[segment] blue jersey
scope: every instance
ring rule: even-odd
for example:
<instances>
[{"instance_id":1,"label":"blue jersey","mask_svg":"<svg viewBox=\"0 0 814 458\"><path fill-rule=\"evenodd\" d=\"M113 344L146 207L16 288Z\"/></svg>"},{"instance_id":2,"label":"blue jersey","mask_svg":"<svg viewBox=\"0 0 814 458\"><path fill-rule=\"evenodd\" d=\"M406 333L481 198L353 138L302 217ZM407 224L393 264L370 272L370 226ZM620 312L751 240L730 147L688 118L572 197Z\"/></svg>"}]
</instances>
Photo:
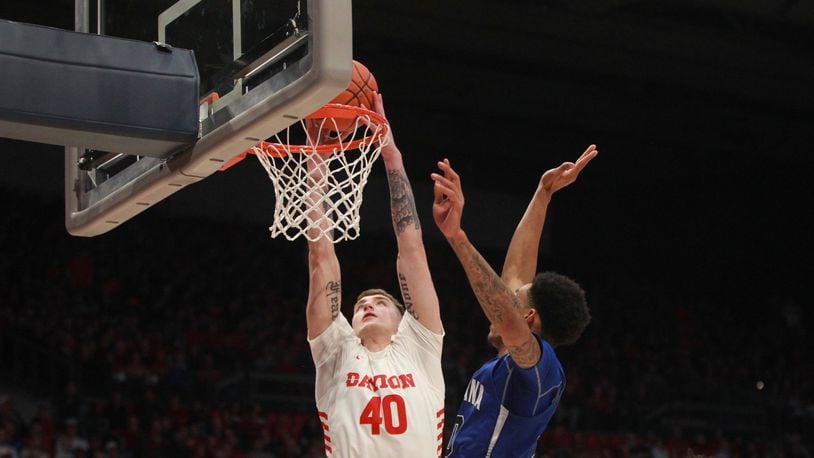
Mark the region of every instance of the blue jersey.
<instances>
[{"instance_id":1,"label":"blue jersey","mask_svg":"<svg viewBox=\"0 0 814 458\"><path fill-rule=\"evenodd\" d=\"M538 439L548 424L565 389L565 373L552 347L535 334L542 350L540 359L535 366L525 369L518 367L508 353L494 358L485 364L473 374L460 407L446 451L445 457L502 457L513 458L534 456Z\"/></svg>"}]
</instances>

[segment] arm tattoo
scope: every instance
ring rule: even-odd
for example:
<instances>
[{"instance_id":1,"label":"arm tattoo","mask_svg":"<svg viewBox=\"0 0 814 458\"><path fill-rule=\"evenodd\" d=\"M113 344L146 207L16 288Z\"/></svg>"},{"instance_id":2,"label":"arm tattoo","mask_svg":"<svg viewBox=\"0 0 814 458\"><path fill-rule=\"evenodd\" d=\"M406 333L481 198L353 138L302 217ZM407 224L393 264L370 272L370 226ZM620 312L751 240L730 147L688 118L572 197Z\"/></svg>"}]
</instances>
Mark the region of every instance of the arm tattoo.
<instances>
[{"instance_id":1,"label":"arm tattoo","mask_svg":"<svg viewBox=\"0 0 814 458\"><path fill-rule=\"evenodd\" d=\"M405 311L409 313L417 320L418 316L413 307L413 304L411 296L409 292L406 276L400 272L398 274L399 280L399 284L401 289L402 295L404 302Z\"/></svg>"},{"instance_id":2,"label":"arm tattoo","mask_svg":"<svg viewBox=\"0 0 814 458\"><path fill-rule=\"evenodd\" d=\"M511 292L479 253L473 250L468 250L465 246L459 245L456 250L462 253L460 258L471 284L473 290L488 319L494 324L501 324L504 320L504 314L513 312L513 309L519 309L516 296Z\"/></svg>"},{"instance_id":3,"label":"arm tattoo","mask_svg":"<svg viewBox=\"0 0 814 458\"><path fill-rule=\"evenodd\" d=\"M403 169L398 169L394 170L388 170L388 181L390 189L391 207L392 220L397 233L398 234L402 233L408 226L413 225L416 230L420 230L420 225L416 209L414 198L410 184Z\"/></svg>"},{"instance_id":4,"label":"arm tattoo","mask_svg":"<svg viewBox=\"0 0 814 458\"><path fill-rule=\"evenodd\" d=\"M339 281L330 281L326 284L326 288L327 292L326 295L329 299L330 306L331 310L331 319L333 320L337 318L339 314L340 308L340 301L341 285Z\"/></svg>"},{"instance_id":5,"label":"arm tattoo","mask_svg":"<svg viewBox=\"0 0 814 458\"><path fill-rule=\"evenodd\" d=\"M522 344L517 346L508 346L507 348L512 358L517 365L521 367L530 367L536 364L540 358L540 347L535 337L530 333L528 340Z\"/></svg>"}]
</instances>

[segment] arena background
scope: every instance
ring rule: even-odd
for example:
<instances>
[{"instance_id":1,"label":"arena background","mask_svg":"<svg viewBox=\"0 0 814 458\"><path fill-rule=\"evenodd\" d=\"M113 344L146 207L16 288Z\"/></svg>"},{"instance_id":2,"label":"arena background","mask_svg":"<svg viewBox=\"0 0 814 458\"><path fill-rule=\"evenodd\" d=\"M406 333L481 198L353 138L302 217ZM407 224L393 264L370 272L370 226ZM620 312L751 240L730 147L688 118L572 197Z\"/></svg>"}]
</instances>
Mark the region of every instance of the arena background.
<instances>
[{"instance_id":1,"label":"arena background","mask_svg":"<svg viewBox=\"0 0 814 458\"><path fill-rule=\"evenodd\" d=\"M592 142L602 151L575 185L557 194L549 212L540 265L575 276L588 290L594 319L581 342L560 352L570 383L560 410L540 444L540 456L682 456L689 447L700 454L730 456L811 456L813 415L811 376L812 195L809 176L814 161L809 139L814 121L814 6L804 1L531 1L446 3L354 1L354 53L377 77L415 192L444 314L448 414L453 416L469 374L492 354L485 342L486 324L457 263L431 221L430 173L436 160L447 157L462 175L467 202L463 224L492 265L499 269L506 244L542 172L578 155ZM0 234L0 387L3 421L0 443L31 451L39 440L53 446L84 438L96 456L319 456L322 442L311 399L313 370L304 337L303 305L307 283L303 242L269 241L266 230L272 209L271 186L258 164L251 160L182 191L107 235L89 239L70 237L63 228L62 148L0 139L0 193L5 213ZM365 192L361 239L338 247L349 296L376 283L395 291L394 254L383 175L378 166ZM3 0L0 18L72 29L72 0Z\"/></svg>"}]
</instances>

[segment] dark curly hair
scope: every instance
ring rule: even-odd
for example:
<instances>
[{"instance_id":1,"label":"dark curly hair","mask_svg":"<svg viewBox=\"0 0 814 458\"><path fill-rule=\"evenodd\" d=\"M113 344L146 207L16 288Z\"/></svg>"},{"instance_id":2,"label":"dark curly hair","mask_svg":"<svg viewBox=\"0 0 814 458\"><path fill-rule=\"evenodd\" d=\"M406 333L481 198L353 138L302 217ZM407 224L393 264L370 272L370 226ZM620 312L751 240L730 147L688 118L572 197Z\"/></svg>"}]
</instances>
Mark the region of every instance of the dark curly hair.
<instances>
[{"instance_id":1,"label":"dark curly hair","mask_svg":"<svg viewBox=\"0 0 814 458\"><path fill-rule=\"evenodd\" d=\"M542 326L542 337L554 346L567 345L576 341L590 321L591 318L584 291L575 281L568 277L554 272L544 272L536 275L529 290L531 303L539 314Z\"/></svg>"}]
</instances>

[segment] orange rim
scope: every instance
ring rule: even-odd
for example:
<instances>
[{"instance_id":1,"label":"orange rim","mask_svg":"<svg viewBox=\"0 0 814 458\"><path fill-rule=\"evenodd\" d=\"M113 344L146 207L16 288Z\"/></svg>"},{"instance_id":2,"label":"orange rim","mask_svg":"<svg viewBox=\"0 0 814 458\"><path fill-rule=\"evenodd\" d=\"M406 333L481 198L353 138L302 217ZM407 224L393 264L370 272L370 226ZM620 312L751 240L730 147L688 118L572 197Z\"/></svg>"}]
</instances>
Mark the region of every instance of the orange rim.
<instances>
[{"instance_id":1,"label":"orange rim","mask_svg":"<svg viewBox=\"0 0 814 458\"><path fill-rule=\"evenodd\" d=\"M311 145L283 144L263 141L232 158L221 166L220 171L224 171L245 158L247 154L255 154L258 148L271 157L281 157L288 153L328 153L335 152L341 144L340 151L358 149L361 144L366 144L370 141L376 141L375 132L370 135L346 143L326 143L315 147ZM385 117L364 107L339 104L328 104L303 118L305 119L320 119L324 118L345 119L355 119L361 116L367 116L381 127L377 137L381 138L387 134L389 126Z\"/></svg>"},{"instance_id":2,"label":"orange rim","mask_svg":"<svg viewBox=\"0 0 814 458\"><path fill-rule=\"evenodd\" d=\"M379 138L387 134L388 125L387 121L383 116L364 107L339 104L327 104L318 110L305 117L305 119L320 119L324 118L347 119L352 120L365 115L382 127L378 135ZM260 148L264 150L268 154L275 155L274 146L279 150L289 151L293 153L326 153L333 152L339 143L328 143L316 146L306 145L291 145L268 142L262 142ZM344 147L341 150L356 149L363 143L374 140L374 134L357 139L349 143L343 143Z\"/></svg>"}]
</instances>

